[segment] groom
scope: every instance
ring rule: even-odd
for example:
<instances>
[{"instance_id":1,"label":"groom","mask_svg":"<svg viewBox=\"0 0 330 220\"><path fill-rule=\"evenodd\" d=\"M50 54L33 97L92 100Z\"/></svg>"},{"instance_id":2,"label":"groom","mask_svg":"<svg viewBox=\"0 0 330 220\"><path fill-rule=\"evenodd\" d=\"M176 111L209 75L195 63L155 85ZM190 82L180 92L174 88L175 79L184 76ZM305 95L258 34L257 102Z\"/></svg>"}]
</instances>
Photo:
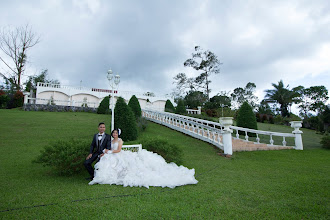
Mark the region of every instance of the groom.
<instances>
[{"instance_id":1,"label":"groom","mask_svg":"<svg viewBox=\"0 0 330 220\"><path fill-rule=\"evenodd\" d=\"M91 143L89 155L86 158L84 165L91 176L85 179L90 180L94 179L94 170L92 166L92 163L104 155L103 150L106 149L111 150L111 139L110 135L106 134L105 131L105 125L102 121L98 126L99 133L98 133L94 135L92 143Z\"/></svg>"}]
</instances>

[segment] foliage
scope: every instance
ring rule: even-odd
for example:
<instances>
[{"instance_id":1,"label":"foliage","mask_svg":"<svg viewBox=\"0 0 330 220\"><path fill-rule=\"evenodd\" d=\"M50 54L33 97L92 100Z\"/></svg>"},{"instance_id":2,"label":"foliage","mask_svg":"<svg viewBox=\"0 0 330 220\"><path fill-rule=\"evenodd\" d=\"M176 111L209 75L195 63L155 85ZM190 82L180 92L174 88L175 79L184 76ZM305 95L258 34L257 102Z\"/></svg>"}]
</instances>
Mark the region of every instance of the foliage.
<instances>
[{"instance_id":1,"label":"foliage","mask_svg":"<svg viewBox=\"0 0 330 220\"><path fill-rule=\"evenodd\" d=\"M49 146L45 146L43 150L41 150L40 155L32 162L40 163L44 165L44 166L48 166L52 168L55 172L61 175L69 175L76 174L80 172L85 169L83 163L89 151L90 143L89 141L81 140L69 140L71 141L58 140L58 141Z\"/></svg>"},{"instance_id":2,"label":"foliage","mask_svg":"<svg viewBox=\"0 0 330 220\"><path fill-rule=\"evenodd\" d=\"M22 107L24 102L24 96L22 92L20 91L16 91L15 95L14 93L13 102L13 106L11 107L15 108L18 107Z\"/></svg>"},{"instance_id":3,"label":"foliage","mask_svg":"<svg viewBox=\"0 0 330 220\"><path fill-rule=\"evenodd\" d=\"M217 95L212 97L210 100L211 103L213 103L213 108L219 108L223 106L224 107L231 107L231 101L230 97L225 94L227 93L220 93L222 94L217 94Z\"/></svg>"},{"instance_id":4,"label":"foliage","mask_svg":"<svg viewBox=\"0 0 330 220\"><path fill-rule=\"evenodd\" d=\"M98 109L97 110L97 114L111 114L111 112L109 106L110 97L108 96L106 96L106 98L105 96L99 105Z\"/></svg>"},{"instance_id":5,"label":"foliage","mask_svg":"<svg viewBox=\"0 0 330 220\"><path fill-rule=\"evenodd\" d=\"M207 100L207 96L201 92L199 91L190 91L184 98L184 102L186 106L191 109L197 109L198 106L202 106L205 102Z\"/></svg>"},{"instance_id":6,"label":"foliage","mask_svg":"<svg viewBox=\"0 0 330 220\"><path fill-rule=\"evenodd\" d=\"M308 112L313 111L317 113L320 113L325 109L327 100L329 99L328 94L328 90L323 86L312 86L309 88L305 88L301 85L298 89L296 86L297 93L298 91L301 96L296 100L301 104L299 104L300 112L303 117L307 117L308 113Z\"/></svg>"},{"instance_id":7,"label":"foliage","mask_svg":"<svg viewBox=\"0 0 330 220\"><path fill-rule=\"evenodd\" d=\"M7 103L9 100L9 98L7 94L2 90L0 90L0 110L1 108L5 108L7 107Z\"/></svg>"},{"instance_id":8,"label":"foliage","mask_svg":"<svg viewBox=\"0 0 330 220\"><path fill-rule=\"evenodd\" d=\"M134 114L136 119L140 118L141 116L141 108L138 100L136 96L134 94L129 101L128 105L132 110Z\"/></svg>"},{"instance_id":9,"label":"foliage","mask_svg":"<svg viewBox=\"0 0 330 220\"><path fill-rule=\"evenodd\" d=\"M175 108L170 100L167 100L165 106L165 112L169 112L174 113L175 112Z\"/></svg>"},{"instance_id":10,"label":"foliage","mask_svg":"<svg viewBox=\"0 0 330 220\"><path fill-rule=\"evenodd\" d=\"M257 100L258 100L256 96L254 94L256 87L257 86L253 83L249 82L244 88L239 87L235 89L234 90L231 94L231 98L233 102L235 108L239 108L244 102L248 102L248 104L254 108L256 107Z\"/></svg>"},{"instance_id":11,"label":"foliage","mask_svg":"<svg viewBox=\"0 0 330 220\"><path fill-rule=\"evenodd\" d=\"M200 46L195 46L195 51L192 55L192 58L187 59L184 63L184 67L191 67L198 71L202 71L198 77L194 78L187 78L184 73L179 73L174 79L177 86L177 89L182 90L182 88L186 89L188 87L190 91L192 90L196 90L200 88L204 89L207 95L207 100L209 100L209 95L211 91L208 84L212 82L208 78L213 74L218 74L220 71L220 65L222 64L214 53L208 50L204 51Z\"/></svg>"},{"instance_id":12,"label":"foliage","mask_svg":"<svg viewBox=\"0 0 330 220\"><path fill-rule=\"evenodd\" d=\"M291 90L290 90L288 85L284 87L284 83L281 79L278 83L279 84L272 83L273 88L275 89L265 90L266 94L264 100L269 103L276 103L280 105L280 109L282 117L289 117L290 115L288 108L288 107L293 104L291 103L298 102L298 98L302 95L298 92L298 88L300 87L296 87Z\"/></svg>"},{"instance_id":13,"label":"foliage","mask_svg":"<svg viewBox=\"0 0 330 220\"><path fill-rule=\"evenodd\" d=\"M330 149L330 136L328 135L324 135L321 139L320 144L321 142L322 147L326 149Z\"/></svg>"},{"instance_id":14,"label":"foliage","mask_svg":"<svg viewBox=\"0 0 330 220\"><path fill-rule=\"evenodd\" d=\"M137 125L134 113L133 112L130 107L126 104L125 100L121 97L118 97L117 101L115 106L114 117L115 128L119 128L122 130L121 137L124 141L131 141L136 140L138 136Z\"/></svg>"},{"instance_id":15,"label":"foliage","mask_svg":"<svg viewBox=\"0 0 330 220\"><path fill-rule=\"evenodd\" d=\"M57 80L49 80L47 79L48 69L44 69L39 75L29 76L28 80L24 83L25 87L25 91L30 92L32 90L35 95L36 92L37 84L38 82L45 83L59 84L61 83Z\"/></svg>"},{"instance_id":16,"label":"foliage","mask_svg":"<svg viewBox=\"0 0 330 220\"><path fill-rule=\"evenodd\" d=\"M139 117L137 120L137 126L141 132L145 131L148 126L148 120L142 117Z\"/></svg>"},{"instance_id":17,"label":"foliage","mask_svg":"<svg viewBox=\"0 0 330 220\"><path fill-rule=\"evenodd\" d=\"M143 140L141 141L142 145L146 150L151 151L160 155L169 163L169 162L173 162L177 164L177 165L181 165L183 162L183 153L181 149L176 145L174 144L170 144L167 140L158 138L151 138L149 139Z\"/></svg>"},{"instance_id":18,"label":"foliage","mask_svg":"<svg viewBox=\"0 0 330 220\"><path fill-rule=\"evenodd\" d=\"M271 108L268 103L264 100L262 100L258 106L258 113L263 114L273 115L274 114Z\"/></svg>"},{"instance_id":19,"label":"foliage","mask_svg":"<svg viewBox=\"0 0 330 220\"><path fill-rule=\"evenodd\" d=\"M257 123L255 115L253 112L252 107L246 102L244 102L238 111L237 122L237 126L240 127L248 128L257 130ZM254 134L255 133L250 133L249 136L253 136Z\"/></svg>"},{"instance_id":20,"label":"foliage","mask_svg":"<svg viewBox=\"0 0 330 220\"><path fill-rule=\"evenodd\" d=\"M184 103L184 102L181 98L178 102L178 104L175 111L176 114L186 114L186 109Z\"/></svg>"},{"instance_id":21,"label":"foliage","mask_svg":"<svg viewBox=\"0 0 330 220\"><path fill-rule=\"evenodd\" d=\"M289 126L291 121L301 121L301 118L298 116L292 113L291 113L289 117L283 117L280 115L276 115L273 119L274 123L277 124L281 125L285 125Z\"/></svg>"}]
</instances>

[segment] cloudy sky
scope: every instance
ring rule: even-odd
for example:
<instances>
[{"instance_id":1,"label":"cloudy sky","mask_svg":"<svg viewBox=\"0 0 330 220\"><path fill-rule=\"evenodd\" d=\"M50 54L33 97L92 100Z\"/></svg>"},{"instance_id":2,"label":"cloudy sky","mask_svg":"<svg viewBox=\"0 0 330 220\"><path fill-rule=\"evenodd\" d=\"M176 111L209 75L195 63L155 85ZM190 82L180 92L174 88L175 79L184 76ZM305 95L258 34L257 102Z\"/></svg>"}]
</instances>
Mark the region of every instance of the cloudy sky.
<instances>
[{"instance_id":1,"label":"cloudy sky","mask_svg":"<svg viewBox=\"0 0 330 220\"><path fill-rule=\"evenodd\" d=\"M302 85L306 87L323 85L330 89L330 1L326 0L296 0L259 0L144 0L49 0L45 1L37 0L0 0L0 27L17 27L30 24L35 32L41 36L41 42L28 52L29 63L26 75L38 74L44 69L49 69L49 78L58 80L64 85L82 85L88 87L109 88L105 73L110 68L121 77L120 90L143 92L150 91L160 95L171 93L174 87L172 77L183 71L189 76L197 76L193 69L183 66L183 62L190 57L196 45L215 53L223 64L220 74L211 76L211 97L221 91L231 91L238 87L243 87L249 82L254 82L257 87L257 93L260 101L264 95L264 90L272 88L271 83L276 83L281 79L292 87ZM3 63L0 68L4 69Z\"/></svg>"}]
</instances>

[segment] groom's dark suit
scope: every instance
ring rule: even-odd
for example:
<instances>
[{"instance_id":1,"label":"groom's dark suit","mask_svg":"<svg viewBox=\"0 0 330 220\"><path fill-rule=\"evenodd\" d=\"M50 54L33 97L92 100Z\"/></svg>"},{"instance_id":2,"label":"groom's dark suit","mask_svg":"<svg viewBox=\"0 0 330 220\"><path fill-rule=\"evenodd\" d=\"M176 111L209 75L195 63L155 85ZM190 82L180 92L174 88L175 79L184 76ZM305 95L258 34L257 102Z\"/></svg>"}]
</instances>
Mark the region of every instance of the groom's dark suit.
<instances>
[{"instance_id":1,"label":"groom's dark suit","mask_svg":"<svg viewBox=\"0 0 330 220\"><path fill-rule=\"evenodd\" d=\"M104 149L112 150L111 149L111 136L105 133L102 135L102 139L100 141L98 137L99 133L98 133L94 135L93 140L90 147L90 152L88 153L92 154L91 158L85 160L84 164L92 179L94 176L94 170L91 164L97 159L98 159L101 154L102 154Z\"/></svg>"}]
</instances>

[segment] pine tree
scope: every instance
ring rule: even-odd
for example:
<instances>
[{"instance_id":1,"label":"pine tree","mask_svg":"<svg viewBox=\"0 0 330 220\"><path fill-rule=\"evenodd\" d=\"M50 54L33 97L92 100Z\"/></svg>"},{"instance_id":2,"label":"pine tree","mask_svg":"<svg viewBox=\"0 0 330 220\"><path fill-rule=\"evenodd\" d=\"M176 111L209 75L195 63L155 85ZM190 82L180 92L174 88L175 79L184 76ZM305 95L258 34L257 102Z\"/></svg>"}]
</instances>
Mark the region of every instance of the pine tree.
<instances>
[{"instance_id":1,"label":"pine tree","mask_svg":"<svg viewBox=\"0 0 330 220\"><path fill-rule=\"evenodd\" d=\"M186 113L186 109L184 105L184 102L181 98L178 102L178 105L177 105L175 113L178 114L185 114Z\"/></svg>"},{"instance_id":2,"label":"pine tree","mask_svg":"<svg viewBox=\"0 0 330 220\"><path fill-rule=\"evenodd\" d=\"M98 109L97 110L97 114L110 114L109 103L109 96L108 96L104 97L104 98L99 105Z\"/></svg>"},{"instance_id":3,"label":"pine tree","mask_svg":"<svg viewBox=\"0 0 330 220\"><path fill-rule=\"evenodd\" d=\"M165 112L169 112L174 113L175 112L175 108L170 100L167 100L165 106Z\"/></svg>"},{"instance_id":4,"label":"pine tree","mask_svg":"<svg viewBox=\"0 0 330 220\"><path fill-rule=\"evenodd\" d=\"M138 100L136 96L134 94L129 101L128 106L130 107L134 114L136 119L140 118L141 116L141 108Z\"/></svg>"},{"instance_id":5,"label":"pine tree","mask_svg":"<svg viewBox=\"0 0 330 220\"><path fill-rule=\"evenodd\" d=\"M117 100L115 107L115 118L114 116L115 124L115 128L120 128L122 132L120 136L125 141L132 141L137 139L138 134L136 120L133 112L130 107L126 104L125 100L121 97L120 96Z\"/></svg>"},{"instance_id":6,"label":"pine tree","mask_svg":"<svg viewBox=\"0 0 330 220\"><path fill-rule=\"evenodd\" d=\"M256 117L253 111L251 106L246 102L244 102L240 108L238 112L237 121L237 126L240 127L248 128L257 130L257 122ZM255 136L255 134L253 133L249 133L248 136ZM243 136L245 133L244 131L244 133Z\"/></svg>"}]
</instances>

